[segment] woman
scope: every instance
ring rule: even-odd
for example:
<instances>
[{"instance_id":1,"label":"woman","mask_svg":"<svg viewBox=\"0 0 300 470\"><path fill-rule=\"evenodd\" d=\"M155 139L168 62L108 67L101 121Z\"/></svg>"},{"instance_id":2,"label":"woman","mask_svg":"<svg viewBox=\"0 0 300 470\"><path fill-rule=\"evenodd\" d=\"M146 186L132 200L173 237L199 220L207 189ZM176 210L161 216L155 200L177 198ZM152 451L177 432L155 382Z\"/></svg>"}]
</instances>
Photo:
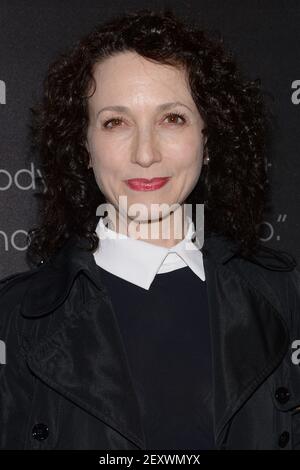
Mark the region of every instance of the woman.
<instances>
[{"instance_id":1,"label":"woman","mask_svg":"<svg viewBox=\"0 0 300 470\"><path fill-rule=\"evenodd\" d=\"M225 51L221 41L176 18L170 11L159 13L143 10L116 18L96 28L49 67L43 101L34 111L33 138L38 150L47 191L42 196L41 225L30 231L29 262L36 264L29 270L1 280L1 338L6 344L7 362L1 366L1 448L57 449L295 449L300 446L300 374L295 346L299 337L299 274L293 257L260 244L258 233L266 204L267 182L264 165L268 119L258 82L244 79L230 54ZM193 209L204 202L205 226ZM192 214L184 211L189 204L193 206Z\"/></svg>"}]
</instances>

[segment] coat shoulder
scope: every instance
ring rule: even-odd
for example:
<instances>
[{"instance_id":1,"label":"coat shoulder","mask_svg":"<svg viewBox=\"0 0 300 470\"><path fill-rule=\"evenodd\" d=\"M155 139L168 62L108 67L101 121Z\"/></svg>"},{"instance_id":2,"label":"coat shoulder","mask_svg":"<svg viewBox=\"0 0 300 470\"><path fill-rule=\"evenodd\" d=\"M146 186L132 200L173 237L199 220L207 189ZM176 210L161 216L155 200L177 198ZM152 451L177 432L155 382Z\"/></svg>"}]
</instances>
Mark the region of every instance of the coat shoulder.
<instances>
[{"instance_id":1,"label":"coat shoulder","mask_svg":"<svg viewBox=\"0 0 300 470\"><path fill-rule=\"evenodd\" d=\"M23 296L27 290L33 276L37 273L39 268L34 268L29 270L14 273L0 279L0 319L7 312L11 311L14 307L21 303Z\"/></svg>"},{"instance_id":2,"label":"coat shoulder","mask_svg":"<svg viewBox=\"0 0 300 470\"><path fill-rule=\"evenodd\" d=\"M261 245L250 257L244 257L239 255L235 257L234 265L237 273L257 291L266 298L267 298L272 305L277 307L287 320L291 318L292 312L296 312L300 307L300 271L298 262L293 255L289 252ZM300 330L300 318L298 314L298 325Z\"/></svg>"},{"instance_id":3,"label":"coat shoulder","mask_svg":"<svg viewBox=\"0 0 300 470\"><path fill-rule=\"evenodd\" d=\"M299 266L297 261L294 256L290 252L277 249L259 244L255 252L247 257L243 257L238 252L238 258L245 260L244 269L248 270L254 276L262 276L276 287L276 281L280 284L285 280L293 279L299 275Z\"/></svg>"}]
</instances>

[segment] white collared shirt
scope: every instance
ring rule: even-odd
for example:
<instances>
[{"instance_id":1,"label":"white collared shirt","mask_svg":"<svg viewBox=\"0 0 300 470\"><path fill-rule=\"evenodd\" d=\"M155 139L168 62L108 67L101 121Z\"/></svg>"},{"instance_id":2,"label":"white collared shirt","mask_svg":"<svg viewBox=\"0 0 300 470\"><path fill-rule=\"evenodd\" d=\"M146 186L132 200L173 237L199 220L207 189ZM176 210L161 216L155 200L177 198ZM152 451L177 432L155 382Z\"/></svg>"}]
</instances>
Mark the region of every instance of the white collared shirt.
<instances>
[{"instance_id":1,"label":"white collared shirt","mask_svg":"<svg viewBox=\"0 0 300 470\"><path fill-rule=\"evenodd\" d=\"M146 241L130 237L124 234L119 234L105 226L101 216L96 228L96 232L100 240L98 248L94 253L94 258L97 265L109 272L123 279L147 290L149 289L156 275L164 273L188 266L203 281L205 281L205 275L202 252L191 240L195 232L193 221L188 216L188 229L185 238L170 248L155 245Z\"/></svg>"}]
</instances>

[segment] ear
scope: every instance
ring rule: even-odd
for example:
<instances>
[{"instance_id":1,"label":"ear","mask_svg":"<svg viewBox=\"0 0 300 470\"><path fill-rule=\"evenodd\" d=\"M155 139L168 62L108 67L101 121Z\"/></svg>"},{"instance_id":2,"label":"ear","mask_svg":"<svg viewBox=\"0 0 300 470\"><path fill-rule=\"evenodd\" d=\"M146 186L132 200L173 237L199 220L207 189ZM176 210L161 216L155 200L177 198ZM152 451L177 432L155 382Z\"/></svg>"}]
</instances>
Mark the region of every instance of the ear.
<instances>
[{"instance_id":1,"label":"ear","mask_svg":"<svg viewBox=\"0 0 300 470\"><path fill-rule=\"evenodd\" d=\"M206 165L208 164L207 158L208 156L208 150L206 146L206 145L208 138L206 135L204 138L204 145L203 164Z\"/></svg>"},{"instance_id":2,"label":"ear","mask_svg":"<svg viewBox=\"0 0 300 470\"><path fill-rule=\"evenodd\" d=\"M205 149L203 156L203 165L208 165L208 159L209 161L208 153L207 149Z\"/></svg>"}]
</instances>

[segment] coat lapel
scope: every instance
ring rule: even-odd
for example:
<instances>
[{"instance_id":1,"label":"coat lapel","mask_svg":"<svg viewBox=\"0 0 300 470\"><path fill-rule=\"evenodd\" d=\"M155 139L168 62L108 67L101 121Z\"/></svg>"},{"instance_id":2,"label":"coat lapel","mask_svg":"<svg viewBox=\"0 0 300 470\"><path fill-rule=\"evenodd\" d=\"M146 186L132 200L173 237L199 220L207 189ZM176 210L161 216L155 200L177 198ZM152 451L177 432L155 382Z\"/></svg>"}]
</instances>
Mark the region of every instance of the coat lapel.
<instances>
[{"instance_id":1,"label":"coat lapel","mask_svg":"<svg viewBox=\"0 0 300 470\"><path fill-rule=\"evenodd\" d=\"M257 275L253 277L248 271L245 264L241 267L231 260L238 254L238 245L220 237L212 238L203 250L203 255L208 291L211 325L212 348L213 354L213 383L215 440L218 448L222 448L225 442L227 426L233 416L255 390L280 363L288 350L289 344L289 336L287 327L280 311L282 307L275 299L274 294L266 282L263 288L262 281ZM257 257L253 256L252 262L265 266L266 261L262 252ZM286 270L292 269L282 260ZM281 269L278 262L276 268Z\"/></svg>"},{"instance_id":2,"label":"coat lapel","mask_svg":"<svg viewBox=\"0 0 300 470\"><path fill-rule=\"evenodd\" d=\"M29 366L38 376L52 387L115 429L141 449L145 449L145 438L124 345L107 291L102 283L92 255L84 249L84 243L70 239L51 262L41 267L37 282L33 279L22 304L22 315L27 318L46 316L63 304L71 290L76 277L81 273L85 274L94 285L99 295L73 311L51 336L26 349L26 359ZM206 238L202 251L208 291L212 338L214 397L214 420L216 444L221 448L225 438L227 424L237 410L280 362L286 353L289 343L287 328L280 314L280 307L265 296L258 283L256 287L243 276L239 275L230 262L238 253L238 244L218 235Z\"/></svg>"},{"instance_id":3,"label":"coat lapel","mask_svg":"<svg viewBox=\"0 0 300 470\"><path fill-rule=\"evenodd\" d=\"M51 336L43 339L36 344L24 345L24 355L30 369L51 387L73 402L104 422L134 444L138 448L145 449L145 441L136 397L124 346L112 306L95 268L92 255L81 250L71 239L49 265L42 266L38 280L30 284L21 308L22 315L30 319L48 315L61 305L67 297L77 276L85 272L97 288L98 294L84 304L72 305L72 312L62 319L60 325Z\"/></svg>"}]
</instances>

